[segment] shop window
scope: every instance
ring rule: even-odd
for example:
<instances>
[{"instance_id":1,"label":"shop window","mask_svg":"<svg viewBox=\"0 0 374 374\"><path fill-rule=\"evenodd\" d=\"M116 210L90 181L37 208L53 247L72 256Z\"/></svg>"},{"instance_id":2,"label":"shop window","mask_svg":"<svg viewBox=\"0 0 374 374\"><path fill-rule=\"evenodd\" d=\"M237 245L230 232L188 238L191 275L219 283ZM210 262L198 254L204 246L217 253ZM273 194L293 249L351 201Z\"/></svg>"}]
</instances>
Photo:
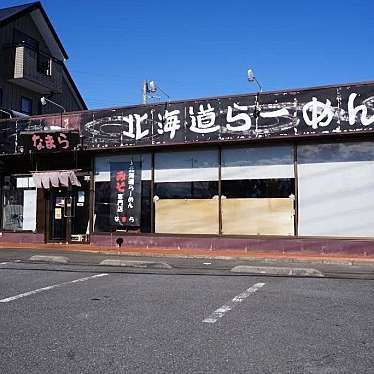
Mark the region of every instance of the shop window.
<instances>
[{"instance_id":1,"label":"shop window","mask_svg":"<svg viewBox=\"0 0 374 374\"><path fill-rule=\"evenodd\" d=\"M34 231L36 228L36 207L37 197L36 190L34 187L32 177L22 177L4 176L3 193L3 229L15 231L20 230L30 230Z\"/></svg>"},{"instance_id":2,"label":"shop window","mask_svg":"<svg viewBox=\"0 0 374 374\"><path fill-rule=\"evenodd\" d=\"M155 154L155 182L154 193L155 215L155 233L190 234L218 234L219 228L218 170L218 149L205 149L203 150L162 152Z\"/></svg>"},{"instance_id":3,"label":"shop window","mask_svg":"<svg viewBox=\"0 0 374 374\"><path fill-rule=\"evenodd\" d=\"M197 181L193 182L174 182L156 183L154 188L155 194L159 199L210 199L217 195L218 198L218 181Z\"/></svg>"},{"instance_id":4,"label":"shop window","mask_svg":"<svg viewBox=\"0 0 374 374\"><path fill-rule=\"evenodd\" d=\"M289 178L285 179L265 179L243 180L232 180L228 181L226 180L222 181L222 195L227 198L289 198L289 196L295 194L295 182L293 178Z\"/></svg>"},{"instance_id":5,"label":"shop window","mask_svg":"<svg viewBox=\"0 0 374 374\"><path fill-rule=\"evenodd\" d=\"M151 205L152 201L151 194L151 170L150 172L151 159L150 154L136 154L130 155L102 156L95 158L95 202L94 231L98 233L107 233L115 231L142 232L144 233L151 232ZM133 162L136 164L139 181L138 187L135 187L132 193L136 200L137 193L140 193L140 207L136 212L136 224L127 225L126 223L122 224L116 224L115 216L114 212L118 206L118 200L114 199L113 192L113 181L111 181L111 168L114 165L124 165L126 174L125 180L126 190L125 194L129 192L128 188L129 184L129 162ZM128 196L123 199L127 206Z\"/></svg>"},{"instance_id":6,"label":"shop window","mask_svg":"<svg viewBox=\"0 0 374 374\"><path fill-rule=\"evenodd\" d=\"M221 201L222 213L222 233L229 235L294 235L295 186L293 156L293 148L289 146L270 146L266 147L227 147L222 150L222 180L221 185L222 197Z\"/></svg>"},{"instance_id":7,"label":"shop window","mask_svg":"<svg viewBox=\"0 0 374 374\"><path fill-rule=\"evenodd\" d=\"M95 185L95 216L94 220L95 228L94 232L111 232L123 229L123 227L114 225L112 211L116 203L111 201L111 182L97 182ZM128 231L135 231L140 230L140 232L151 232L151 181L141 181L141 212L140 227L128 228Z\"/></svg>"},{"instance_id":8,"label":"shop window","mask_svg":"<svg viewBox=\"0 0 374 374\"><path fill-rule=\"evenodd\" d=\"M218 233L218 181L195 181L193 182L174 182L156 183L154 188L155 198L155 231L161 233L193 233L197 234Z\"/></svg>"}]
</instances>

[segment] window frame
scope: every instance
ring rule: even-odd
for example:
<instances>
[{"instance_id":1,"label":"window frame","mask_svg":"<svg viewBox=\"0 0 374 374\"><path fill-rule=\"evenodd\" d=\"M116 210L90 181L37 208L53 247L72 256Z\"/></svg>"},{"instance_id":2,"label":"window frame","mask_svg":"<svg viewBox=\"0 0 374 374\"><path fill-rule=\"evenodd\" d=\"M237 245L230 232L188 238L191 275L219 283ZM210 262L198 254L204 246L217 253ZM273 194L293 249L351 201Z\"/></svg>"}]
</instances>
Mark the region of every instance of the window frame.
<instances>
[{"instance_id":1,"label":"window frame","mask_svg":"<svg viewBox=\"0 0 374 374\"><path fill-rule=\"evenodd\" d=\"M20 112L28 115L32 115L33 111L33 100L30 98L25 96L21 96L20 103ZM24 110L23 107L23 103L26 101L28 101L30 105L30 111Z\"/></svg>"}]
</instances>

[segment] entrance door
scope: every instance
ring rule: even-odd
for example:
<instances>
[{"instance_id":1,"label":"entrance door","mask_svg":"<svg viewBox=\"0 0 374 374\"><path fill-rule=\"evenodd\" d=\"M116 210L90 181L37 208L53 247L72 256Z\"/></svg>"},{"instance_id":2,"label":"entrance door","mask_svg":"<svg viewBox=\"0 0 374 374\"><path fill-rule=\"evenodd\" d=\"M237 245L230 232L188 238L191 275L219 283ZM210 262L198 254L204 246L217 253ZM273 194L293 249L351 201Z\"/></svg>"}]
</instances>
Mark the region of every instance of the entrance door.
<instances>
[{"instance_id":1,"label":"entrance door","mask_svg":"<svg viewBox=\"0 0 374 374\"><path fill-rule=\"evenodd\" d=\"M52 188L50 193L49 230L49 234L48 241L53 242L88 242L89 210L89 188L90 182L83 177L78 177L81 184L81 187L72 186L68 188L64 187L56 188Z\"/></svg>"}]
</instances>

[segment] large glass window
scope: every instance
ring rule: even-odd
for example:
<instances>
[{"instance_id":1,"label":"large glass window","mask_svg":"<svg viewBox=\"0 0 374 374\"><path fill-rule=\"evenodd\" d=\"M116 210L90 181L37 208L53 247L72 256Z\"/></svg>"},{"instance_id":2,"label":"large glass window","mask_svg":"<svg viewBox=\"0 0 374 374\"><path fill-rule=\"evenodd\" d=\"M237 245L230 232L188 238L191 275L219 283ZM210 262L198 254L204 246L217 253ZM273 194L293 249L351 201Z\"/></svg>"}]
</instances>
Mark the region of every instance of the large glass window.
<instances>
[{"instance_id":1,"label":"large glass window","mask_svg":"<svg viewBox=\"0 0 374 374\"><path fill-rule=\"evenodd\" d=\"M3 229L15 231L20 230L30 230L34 231L36 228L36 207L37 197L32 178L28 176L22 177L4 176L3 193Z\"/></svg>"}]
</instances>

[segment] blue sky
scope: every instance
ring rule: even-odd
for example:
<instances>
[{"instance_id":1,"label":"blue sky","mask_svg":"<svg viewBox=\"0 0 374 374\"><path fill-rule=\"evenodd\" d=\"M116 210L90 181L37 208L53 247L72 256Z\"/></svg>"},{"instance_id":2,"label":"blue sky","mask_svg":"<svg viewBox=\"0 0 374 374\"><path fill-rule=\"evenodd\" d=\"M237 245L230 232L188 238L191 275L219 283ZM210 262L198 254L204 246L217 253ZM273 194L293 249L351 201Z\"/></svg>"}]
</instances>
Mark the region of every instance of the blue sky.
<instances>
[{"instance_id":1,"label":"blue sky","mask_svg":"<svg viewBox=\"0 0 374 374\"><path fill-rule=\"evenodd\" d=\"M154 80L173 99L182 99L226 95L256 91L256 86L246 81L246 70L252 67L265 90L283 89L368 80L374 80L373 51L374 21L374 1L332 0L295 1L265 0L261 1L241 0L191 0L185 1L169 0L43 0L43 4L70 57L67 64L89 108L120 106L141 102L141 88L143 79ZM0 7L17 5L30 1L0 0Z\"/></svg>"}]
</instances>

